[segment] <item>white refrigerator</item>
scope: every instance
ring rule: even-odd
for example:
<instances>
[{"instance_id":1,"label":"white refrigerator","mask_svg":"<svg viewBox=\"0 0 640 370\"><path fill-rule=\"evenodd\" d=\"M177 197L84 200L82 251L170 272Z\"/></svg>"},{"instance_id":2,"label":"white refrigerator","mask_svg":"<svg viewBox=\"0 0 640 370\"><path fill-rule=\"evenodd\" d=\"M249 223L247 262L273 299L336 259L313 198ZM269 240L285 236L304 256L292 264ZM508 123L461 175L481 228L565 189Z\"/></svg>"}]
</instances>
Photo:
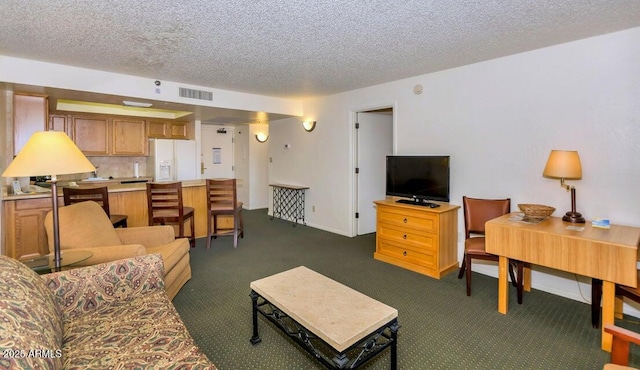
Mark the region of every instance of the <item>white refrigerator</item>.
<instances>
[{"instance_id":1,"label":"white refrigerator","mask_svg":"<svg viewBox=\"0 0 640 370\"><path fill-rule=\"evenodd\" d=\"M178 181L199 179L197 161L196 140L150 139L149 144L149 156L147 159L147 175L153 177L154 181Z\"/></svg>"}]
</instances>

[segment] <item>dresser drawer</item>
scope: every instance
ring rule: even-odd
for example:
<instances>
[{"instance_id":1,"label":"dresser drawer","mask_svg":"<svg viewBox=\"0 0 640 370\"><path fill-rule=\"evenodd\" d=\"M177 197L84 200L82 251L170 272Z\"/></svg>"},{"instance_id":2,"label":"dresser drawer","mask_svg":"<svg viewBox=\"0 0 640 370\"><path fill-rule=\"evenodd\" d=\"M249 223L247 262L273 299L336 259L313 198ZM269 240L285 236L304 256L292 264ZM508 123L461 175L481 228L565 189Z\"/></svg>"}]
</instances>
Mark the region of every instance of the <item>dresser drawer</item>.
<instances>
[{"instance_id":1,"label":"dresser drawer","mask_svg":"<svg viewBox=\"0 0 640 370\"><path fill-rule=\"evenodd\" d=\"M377 231L377 237L384 239L388 242L400 247L407 247L419 252L431 251L436 252L437 248L438 239L436 234L421 232L406 228L401 228L393 225L379 224Z\"/></svg>"},{"instance_id":2,"label":"dresser drawer","mask_svg":"<svg viewBox=\"0 0 640 370\"><path fill-rule=\"evenodd\" d=\"M411 229L437 233L438 231L438 216L424 212L414 211L405 209L397 210L393 208L379 206L377 215L379 223L385 223Z\"/></svg>"},{"instance_id":3,"label":"dresser drawer","mask_svg":"<svg viewBox=\"0 0 640 370\"><path fill-rule=\"evenodd\" d=\"M403 248L392 245L381 239L378 243L378 253L380 253L404 262L428 268L433 268L434 270L437 266L435 253L423 253L417 252L408 248Z\"/></svg>"}]
</instances>

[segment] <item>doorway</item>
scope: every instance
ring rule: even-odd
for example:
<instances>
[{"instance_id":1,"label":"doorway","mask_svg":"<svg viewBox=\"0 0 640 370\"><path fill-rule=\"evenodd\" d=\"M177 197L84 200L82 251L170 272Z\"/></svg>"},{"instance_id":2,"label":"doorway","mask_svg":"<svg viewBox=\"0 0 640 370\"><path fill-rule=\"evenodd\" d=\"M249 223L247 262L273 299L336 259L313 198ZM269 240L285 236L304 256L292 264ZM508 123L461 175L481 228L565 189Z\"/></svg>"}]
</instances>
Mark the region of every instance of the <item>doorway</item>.
<instances>
[{"instance_id":1,"label":"doorway","mask_svg":"<svg viewBox=\"0 0 640 370\"><path fill-rule=\"evenodd\" d=\"M355 132L354 137L356 174L355 175L355 183L356 235L362 235L376 232L376 209L372 201L386 198L386 156L393 154L393 143L394 111L392 106L355 112Z\"/></svg>"},{"instance_id":2,"label":"doorway","mask_svg":"<svg viewBox=\"0 0 640 370\"><path fill-rule=\"evenodd\" d=\"M234 178L234 140L235 128L226 126L206 125L201 125L201 153L203 168L203 178Z\"/></svg>"}]
</instances>

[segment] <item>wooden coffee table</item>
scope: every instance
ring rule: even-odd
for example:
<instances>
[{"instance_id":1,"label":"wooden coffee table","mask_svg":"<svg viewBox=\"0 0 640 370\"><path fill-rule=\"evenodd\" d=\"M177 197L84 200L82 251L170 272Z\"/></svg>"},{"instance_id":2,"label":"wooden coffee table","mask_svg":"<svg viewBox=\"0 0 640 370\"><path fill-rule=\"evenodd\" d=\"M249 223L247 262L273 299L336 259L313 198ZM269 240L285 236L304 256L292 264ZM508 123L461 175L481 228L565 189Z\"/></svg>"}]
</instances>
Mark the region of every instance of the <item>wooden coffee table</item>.
<instances>
[{"instance_id":1,"label":"wooden coffee table","mask_svg":"<svg viewBox=\"0 0 640 370\"><path fill-rule=\"evenodd\" d=\"M258 332L258 311L325 366L332 369L357 368L364 364L388 347L391 347L391 369L397 369L397 332L399 328L397 320L397 310L305 267L301 266L250 283L253 311L253 336L250 342L255 345L261 341Z\"/></svg>"}]
</instances>

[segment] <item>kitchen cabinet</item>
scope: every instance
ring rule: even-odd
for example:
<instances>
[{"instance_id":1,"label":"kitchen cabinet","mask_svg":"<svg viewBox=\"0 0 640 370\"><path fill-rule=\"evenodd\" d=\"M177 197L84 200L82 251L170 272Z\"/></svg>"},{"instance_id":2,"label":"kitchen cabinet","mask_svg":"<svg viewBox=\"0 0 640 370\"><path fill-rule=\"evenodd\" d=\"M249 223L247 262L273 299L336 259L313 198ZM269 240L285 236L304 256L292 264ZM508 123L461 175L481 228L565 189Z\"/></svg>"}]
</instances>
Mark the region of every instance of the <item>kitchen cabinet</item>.
<instances>
[{"instance_id":1,"label":"kitchen cabinet","mask_svg":"<svg viewBox=\"0 0 640 370\"><path fill-rule=\"evenodd\" d=\"M138 156L143 156L148 154L147 126L145 120L121 119L112 119L113 131L113 138L112 142L113 144L111 154L115 155Z\"/></svg>"},{"instance_id":2,"label":"kitchen cabinet","mask_svg":"<svg viewBox=\"0 0 640 370\"><path fill-rule=\"evenodd\" d=\"M73 140L83 153L87 156L144 156L148 155L147 125L145 120L126 118L114 118L107 116L83 116L75 115L69 117L71 136Z\"/></svg>"},{"instance_id":3,"label":"kitchen cabinet","mask_svg":"<svg viewBox=\"0 0 640 370\"><path fill-rule=\"evenodd\" d=\"M87 156L106 156L110 154L110 124L109 119L105 117L77 116L70 116L72 139L81 151Z\"/></svg>"},{"instance_id":4,"label":"kitchen cabinet","mask_svg":"<svg viewBox=\"0 0 640 370\"><path fill-rule=\"evenodd\" d=\"M46 130L48 118L48 97L44 95L23 94L15 93L13 96L13 103L14 145L14 156L18 153L26 143L33 133Z\"/></svg>"},{"instance_id":5,"label":"kitchen cabinet","mask_svg":"<svg viewBox=\"0 0 640 370\"><path fill-rule=\"evenodd\" d=\"M148 126L149 138L179 139L189 139L189 122L183 121L164 121L148 120Z\"/></svg>"},{"instance_id":6,"label":"kitchen cabinet","mask_svg":"<svg viewBox=\"0 0 640 370\"><path fill-rule=\"evenodd\" d=\"M35 254L44 255L49 253L47 235L44 226L44 220L46 215L52 208L52 201L50 196L45 198L24 200L8 201L3 202L4 211L3 215L5 228L6 254L11 257L18 259L31 254ZM59 196L59 204L63 204L63 200Z\"/></svg>"},{"instance_id":7,"label":"kitchen cabinet","mask_svg":"<svg viewBox=\"0 0 640 370\"><path fill-rule=\"evenodd\" d=\"M68 118L66 115L51 114L50 113L47 128L47 130L52 131L58 131L68 133L69 135Z\"/></svg>"}]
</instances>

